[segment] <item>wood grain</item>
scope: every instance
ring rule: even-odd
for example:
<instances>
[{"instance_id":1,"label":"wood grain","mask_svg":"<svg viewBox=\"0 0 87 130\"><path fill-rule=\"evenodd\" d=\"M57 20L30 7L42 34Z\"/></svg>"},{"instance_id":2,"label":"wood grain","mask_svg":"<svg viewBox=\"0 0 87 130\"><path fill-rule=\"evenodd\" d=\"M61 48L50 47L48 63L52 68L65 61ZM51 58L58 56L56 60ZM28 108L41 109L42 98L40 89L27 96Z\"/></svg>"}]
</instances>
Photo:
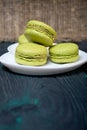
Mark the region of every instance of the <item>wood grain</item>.
<instances>
[{"instance_id":1,"label":"wood grain","mask_svg":"<svg viewBox=\"0 0 87 130\"><path fill-rule=\"evenodd\" d=\"M86 130L87 128L87 64L77 69L70 72L65 73L56 75L40 76L23 75L14 73L7 69L7 68L0 64L0 130ZM0 42L0 55L3 54L9 45L12 45L12 42ZM85 48L87 51L87 46L85 43L81 43L81 50L85 51Z\"/></svg>"},{"instance_id":2,"label":"wood grain","mask_svg":"<svg viewBox=\"0 0 87 130\"><path fill-rule=\"evenodd\" d=\"M32 19L40 20L47 23L53 27L57 32L58 33L57 40L57 41L66 40L73 40L77 41L87 39L87 0L0 0L0 41L17 41L18 36L23 33L27 22Z\"/></svg>"}]
</instances>

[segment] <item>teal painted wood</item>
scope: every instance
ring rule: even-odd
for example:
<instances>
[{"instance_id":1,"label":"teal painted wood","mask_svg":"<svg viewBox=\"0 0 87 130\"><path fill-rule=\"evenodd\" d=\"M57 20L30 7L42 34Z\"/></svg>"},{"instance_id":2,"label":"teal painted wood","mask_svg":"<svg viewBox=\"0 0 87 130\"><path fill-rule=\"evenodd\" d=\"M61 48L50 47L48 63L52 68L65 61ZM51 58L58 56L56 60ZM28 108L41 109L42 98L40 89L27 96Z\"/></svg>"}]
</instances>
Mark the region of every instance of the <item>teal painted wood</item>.
<instances>
[{"instance_id":1,"label":"teal painted wood","mask_svg":"<svg viewBox=\"0 0 87 130\"><path fill-rule=\"evenodd\" d=\"M86 130L87 128L87 64L86 64L75 70L67 73L49 76L34 76L22 75L14 73L10 71L2 65L0 63L0 130L52 130ZM0 45L0 55L1 55L7 51L7 46L13 43L14 42L1 42ZM86 41L82 41L84 42L78 43L80 48L80 49L87 51Z\"/></svg>"}]
</instances>

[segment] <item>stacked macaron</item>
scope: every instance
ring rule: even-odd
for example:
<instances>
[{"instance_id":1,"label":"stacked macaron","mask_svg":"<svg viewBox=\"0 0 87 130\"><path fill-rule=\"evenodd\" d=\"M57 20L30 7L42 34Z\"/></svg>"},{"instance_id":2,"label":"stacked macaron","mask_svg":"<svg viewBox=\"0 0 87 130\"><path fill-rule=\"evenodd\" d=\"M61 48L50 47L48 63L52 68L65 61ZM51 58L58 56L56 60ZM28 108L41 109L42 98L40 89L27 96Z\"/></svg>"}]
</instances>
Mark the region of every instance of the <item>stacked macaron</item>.
<instances>
[{"instance_id":1,"label":"stacked macaron","mask_svg":"<svg viewBox=\"0 0 87 130\"><path fill-rule=\"evenodd\" d=\"M47 47L48 47L52 46L55 39L57 35L56 31L50 26L47 24L43 22L36 20L30 20L27 24L25 29L24 34L20 35L18 39L18 42L19 44L28 42L32 41L30 42L35 42L35 43L43 45Z\"/></svg>"},{"instance_id":2,"label":"stacked macaron","mask_svg":"<svg viewBox=\"0 0 87 130\"><path fill-rule=\"evenodd\" d=\"M20 44L24 44L29 42L30 40L31 39L27 39L26 35L23 34L19 36L18 39L18 43Z\"/></svg>"},{"instance_id":3,"label":"stacked macaron","mask_svg":"<svg viewBox=\"0 0 87 130\"><path fill-rule=\"evenodd\" d=\"M56 31L50 26L46 24L43 22L35 20L30 20L27 24L25 29L24 34L20 35L18 39L18 43L19 43L16 49L15 54L15 61L19 64L27 65L38 66L46 64L47 62L48 55L47 48L48 47L52 46L55 39L57 35Z\"/></svg>"},{"instance_id":4,"label":"stacked macaron","mask_svg":"<svg viewBox=\"0 0 87 130\"><path fill-rule=\"evenodd\" d=\"M31 39L31 41L38 43L47 47L48 46L49 47L50 45L51 47L57 35L56 31L50 26L46 24L43 22L35 20L32 20L28 22L24 33L28 39Z\"/></svg>"},{"instance_id":5,"label":"stacked macaron","mask_svg":"<svg viewBox=\"0 0 87 130\"><path fill-rule=\"evenodd\" d=\"M57 35L56 31L50 26L46 24L43 22L35 20L32 20L28 22L25 29L24 34L20 35L18 39L18 43L19 43L16 49L15 54L15 59L16 63L24 65L35 66L39 66L43 65L47 63L47 62L48 57L50 61L54 63L59 64L68 63L77 61L79 58L79 49L77 44L73 43L60 43L53 45L55 39ZM49 57L48 55L49 52Z\"/></svg>"}]
</instances>

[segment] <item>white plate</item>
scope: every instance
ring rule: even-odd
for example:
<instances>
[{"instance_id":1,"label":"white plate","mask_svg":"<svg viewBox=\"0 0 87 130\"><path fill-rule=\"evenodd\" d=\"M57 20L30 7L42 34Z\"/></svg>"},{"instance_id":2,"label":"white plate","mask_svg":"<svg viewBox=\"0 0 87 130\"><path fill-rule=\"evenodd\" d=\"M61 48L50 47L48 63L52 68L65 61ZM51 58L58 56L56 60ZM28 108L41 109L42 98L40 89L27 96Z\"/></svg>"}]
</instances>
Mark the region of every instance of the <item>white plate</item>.
<instances>
[{"instance_id":1,"label":"white plate","mask_svg":"<svg viewBox=\"0 0 87 130\"><path fill-rule=\"evenodd\" d=\"M33 66L35 67L31 66L28 66L20 65L15 62L15 59L14 54L13 54L9 52L8 52L4 54L0 57L0 62L10 70L17 73L29 75L49 75L62 73L66 72L71 71L79 67L87 62L87 53L83 52L84 51L79 50L79 53L80 57L78 61L76 62L65 64L56 64L49 61L48 61L46 65L42 66L37 66L39 67Z\"/></svg>"},{"instance_id":2,"label":"white plate","mask_svg":"<svg viewBox=\"0 0 87 130\"><path fill-rule=\"evenodd\" d=\"M16 48L18 45L18 43L13 43L15 44L10 44L12 45L8 46L7 50L13 54L14 53L15 53Z\"/></svg>"}]
</instances>

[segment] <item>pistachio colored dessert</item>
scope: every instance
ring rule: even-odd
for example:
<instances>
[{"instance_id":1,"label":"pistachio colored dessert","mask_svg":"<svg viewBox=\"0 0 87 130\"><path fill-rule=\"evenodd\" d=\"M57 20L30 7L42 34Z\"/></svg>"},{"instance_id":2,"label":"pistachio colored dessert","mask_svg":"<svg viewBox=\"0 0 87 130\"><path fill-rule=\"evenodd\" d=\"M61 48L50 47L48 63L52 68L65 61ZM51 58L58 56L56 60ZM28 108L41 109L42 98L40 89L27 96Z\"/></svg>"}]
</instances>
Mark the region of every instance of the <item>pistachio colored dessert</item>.
<instances>
[{"instance_id":1,"label":"pistachio colored dessert","mask_svg":"<svg viewBox=\"0 0 87 130\"><path fill-rule=\"evenodd\" d=\"M16 49L15 54L15 59L16 63L24 65L34 66L38 66L46 64L47 60L47 48L45 46L34 43L29 42L31 43L27 44L29 43L23 44L19 44Z\"/></svg>"},{"instance_id":2,"label":"pistachio colored dessert","mask_svg":"<svg viewBox=\"0 0 87 130\"><path fill-rule=\"evenodd\" d=\"M50 60L55 63L68 63L77 61L79 58L79 49L77 44L73 43L59 43L51 47L50 48L49 50Z\"/></svg>"},{"instance_id":3,"label":"pistachio colored dessert","mask_svg":"<svg viewBox=\"0 0 87 130\"><path fill-rule=\"evenodd\" d=\"M56 31L50 26L46 24L43 22L36 20L31 20L27 23L26 28L24 34L25 34L27 38L28 38L32 41L38 43L42 45L47 46L49 47L50 45L51 47L57 35Z\"/></svg>"},{"instance_id":4,"label":"pistachio colored dessert","mask_svg":"<svg viewBox=\"0 0 87 130\"><path fill-rule=\"evenodd\" d=\"M20 44L24 44L29 42L30 41L29 37L27 40L27 37L23 34L19 36L18 39L18 43Z\"/></svg>"}]
</instances>

